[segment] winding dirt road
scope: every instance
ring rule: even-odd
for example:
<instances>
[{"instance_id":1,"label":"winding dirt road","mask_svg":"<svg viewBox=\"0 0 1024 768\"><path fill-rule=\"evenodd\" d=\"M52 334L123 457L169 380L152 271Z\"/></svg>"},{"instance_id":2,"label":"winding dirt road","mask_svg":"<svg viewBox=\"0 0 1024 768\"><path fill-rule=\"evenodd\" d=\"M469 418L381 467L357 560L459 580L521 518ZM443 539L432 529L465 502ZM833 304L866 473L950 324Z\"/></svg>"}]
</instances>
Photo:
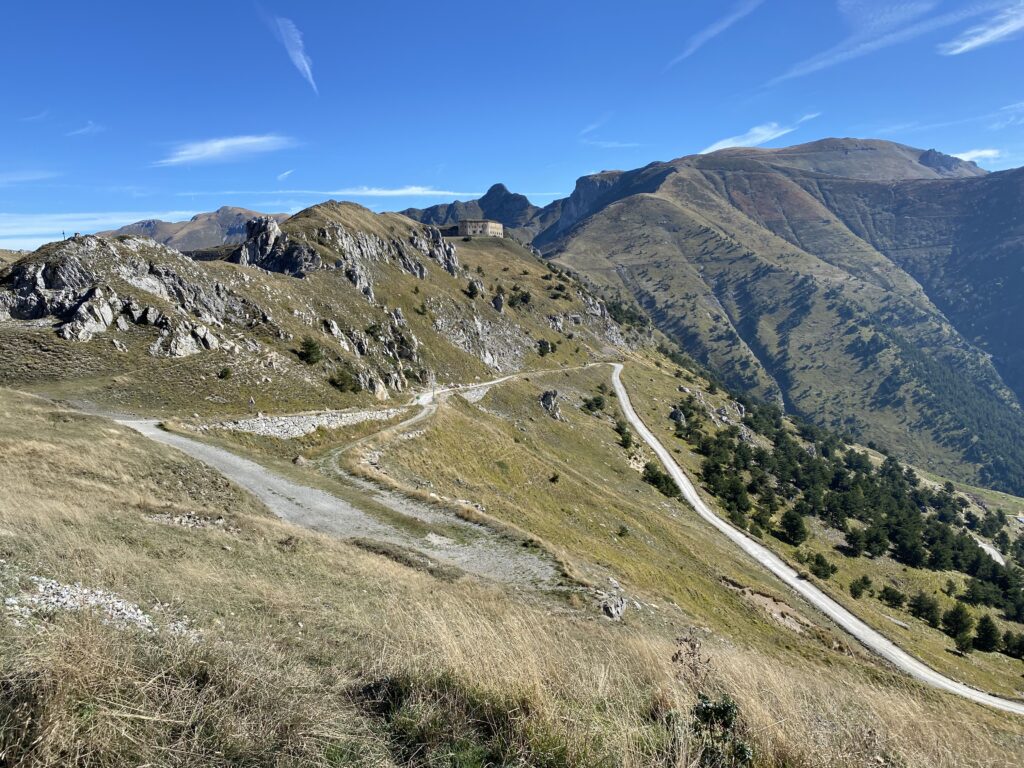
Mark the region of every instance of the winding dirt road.
<instances>
[{"instance_id":1,"label":"winding dirt road","mask_svg":"<svg viewBox=\"0 0 1024 768\"><path fill-rule=\"evenodd\" d=\"M557 567L546 557L527 550L483 527L386 490L373 488L369 483L352 484L368 507L383 506L393 513L431 525L439 525L457 532L457 539L432 533L420 536L380 519L360 506L325 491L294 482L257 463L216 446L163 430L155 420L121 418L116 421L151 439L177 449L208 465L261 500L274 515L294 524L343 538L361 538L387 542L418 551L432 559L486 579L526 587L543 587L553 585L558 577Z\"/></svg>"},{"instance_id":2,"label":"winding dirt road","mask_svg":"<svg viewBox=\"0 0 1024 768\"><path fill-rule=\"evenodd\" d=\"M647 427L634 410L620 375L624 365L615 362L612 380L624 416L638 434L656 454L687 500L699 515L721 532L747 554L780 579L867 648L890 662L919 681L978 703L1008 712L1024 715L1024 703L1005 699L983 692L944 676L909 654L872 628L811 583L798 577L797 572L767 548L716 515L701 498L689 478L675 461L670 453Z\"/></svg>"},{"instance_id":3,"label":"winding dirt road","mask_svg":"<svg viewBox=\"0 0 1024 768\"><path fill-rule=\"evenodd\" d=\"M378 538L416 547L441 561L452 563L479 575L502 581L538 584L552 578L554 569L544 559L524 560L522 553L501 552L504 544L485 535L472 542L438 547L427 541L412 542L407 535L326 492L296 484L255 463L219 448L162 430L155 421L123 419L119 421L149 437L183 451L209 465L254 494L280 517L307 527L339 535ZM714 513L698 494L696 488L669 452L638 416L621 379L622 363L613 363L612 382L625 418L659 459L688 502L700 516L864 646L919 681L964 698L1002 711L1024 715L1024 703L988 694L942 675L894 644L811 583L803 579L776 554ZM382 431L402 430L434 413L442 395L489 387L529 374L520 372L490 381L427 391L416 396L410 404L423 407L415 416Z\"/></svg>"}]
</instances>

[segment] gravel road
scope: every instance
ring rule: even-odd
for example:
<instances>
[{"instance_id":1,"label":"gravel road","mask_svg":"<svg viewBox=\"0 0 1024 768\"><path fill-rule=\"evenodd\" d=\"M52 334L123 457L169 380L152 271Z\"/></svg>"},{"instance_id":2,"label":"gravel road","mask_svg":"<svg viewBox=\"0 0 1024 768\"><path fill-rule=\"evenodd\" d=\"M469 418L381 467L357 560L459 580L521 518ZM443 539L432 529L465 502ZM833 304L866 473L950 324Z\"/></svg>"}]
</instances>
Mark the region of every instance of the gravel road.
<instances>
[{"instance_id":1,"label":"gravel road","mask_svg":"<svg viewBox=\"0 0 1024 768\"><path fill-rule=\"evenodd\" d=\"M699 496L693 484L668 451L647 427L634 410L620 376L623 366L616 363L613 367L613 384L625 417L640 436L656 454L695 511L751 557L779 578L811 604L869 649L920 681L978 703L1011 713L1024 714L1024 702L1008 700L978 690L942 675L906 652L862 621L811 583L798 577L797 572L767 548L716 515Z\"/></svg>"},{"instance_id":2,"label":"gravel road","mask_svg":"<svg viewBox=\"0 0 1024 768\"><path fill-rule=\"evenodd\" d=\"M297 525L344 538L361 538L386 542L413 549L439 562L489 580L521 586L540 587L553 585L557 577L555 565L550 559L516 545L486 528L438 511L435 507L363 484L354 487L376 504L385 506L394 513L429 523L441 522L458 530L458 540L432 533L419 537L376 518L356 506L325 491L296 483L259 464L218 447L163 430L155 420L117 419L119 423L134 429L150 439L175 448L203 462L257 497L277 516Z\"/></svg>"}]
</instances>

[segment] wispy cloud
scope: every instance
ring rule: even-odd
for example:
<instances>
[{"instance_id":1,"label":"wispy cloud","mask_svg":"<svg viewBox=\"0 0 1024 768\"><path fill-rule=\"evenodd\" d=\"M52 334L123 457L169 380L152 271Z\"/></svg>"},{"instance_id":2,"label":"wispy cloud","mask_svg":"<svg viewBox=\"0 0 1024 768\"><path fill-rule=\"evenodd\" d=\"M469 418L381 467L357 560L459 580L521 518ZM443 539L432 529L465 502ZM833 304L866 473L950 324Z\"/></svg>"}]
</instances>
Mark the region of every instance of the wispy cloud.
<instances>
[{"instance_id":1,"label":"wispy cloud","mask_svg":"<svg viewBox=\"0 0 1024 768\"><path fill-rule=\"evenodd\" d=\"M995 118L995 122L990 126L992 130L1001 130L1008 127L1024 125L1024 102L1020 102L1002 107L998 112L991 116Z\"/></svg>"},{"instance_id":2,"label":"wispy cloud","mask_svg":"<svg viewBox=\"0 0 1024 768\"><path fill-rule=\"evenodd\" d=\"M978 123L985 121L992 121L987 128L996 131L1015 126L1024 125L1024 102L1004 106L997 110L950 120L923 123L916 121L912 121L886 126L882 128L872 129L868 132L879 135L899 133L918 133Z\"/></svg>"},{"instance_id":3,"label":"wispy cloud","mask_svg":"<svg viewBox=\"0 0 1024 768\"><path fill-rule=\"evenodd\" d=\"M49 116L49 110L45 110L31 115L25 116L19 119L20 122L35 122L43 120Z\"/></svg>"},{"instance_id":4,"label":"wispy cloud","mask_svg":"<svg viewBox=\"0 0 1024 768\"><path fill-rule=\"evenodd\" d=\"M77 129L67 132L65 135L70 137L75 136L92 135L100 133L104 131L105 127L89 119L85 125Z\"/></svg>"},{"instance_id":5,"label":"wispy cloud","mask_svg":"<svg viewBox=\"0 0 1024 768\"><path fill-rule=\"evenodd\" d=\"M640 143L634 142L607 140L591 139L585 138L581 140L583 144L604 149L615 149L634 148L642 146Z\"/></svg>"},{"instance_id":6,"label":"wispy cloud","mask_svg":"<svg viewBox=\"0 0 1024 768\"><path fill-rule=\"evenodd\" d=\"M765 123L755 126L743 134L726 138L719 141L702 150L699 154L705 154L732 147L756 147L793 132L802 124L819 117L821 113L812 113L804 116L794 123L789 125L782 125L776 122Z\"/></svg>"},{"instance_id":7,"label":"wispy cloud","mask_svg":"<svg viewBox=\"0 0 1024 768\"><path fill-rule=\"evenodd\" d=\"M294 171L294 169L289 169L277 175L277 180L282 181L290 176Z\"/></svg>"},{"instance_id":8,"label":"wispy cloud","mask_svg":"<svg viewBox=\"0 0 1024 768\"><path fill-rule=\"evenodd\" d=\"M475 191L456 191L418 185L407 185L398 187L356 186L330 190L298 189L191 191L174 193L180 197L210 196L219 197L231 195L247 195L260 196L264 195L330 197L381 198L398 197L427 197L446 198L453 197L468 198L482 196L483 192Z\"/></svg>"},{"instance_id":9,"label":"wispy cloud","mask_svg":"<svg viewBox=\"0 0 1024 768\"><path fill-rule=\"evenodd\" d=\"M312 62L306 51L301 33L292 20L276 16L275 20L278 36L285 48L293 64L318 96L318 89L312 73Z\"/></svg>"},{"instance_id":10,"label":"wispy cloud","mask_svg":"<svg viewBox=\"0 0 1024 768\"><path fill-rule=\"evenodd\" d=\"M935 15L928 15L938 7L934 0L923 0L916 2L887 3L876 0L839 0L839 8L852 30L849 36L837 45L800 62L781 75L768 82L769 86L791 79L805 76L948 27L1005 6L1006 2L974 2L957 10Z\"/></svg>"},{"instance_id":11,"label":"wispy cloud","mask_svg":"<svg viewBox=\"0 0 1024 768\"><path fill-rule=\"evenodd\" d=\"M605 125L611 118L611 113L606 113L596 120L587 125L579 131L578 136L582 137L592 133Z\"/></svg>"},{"instance_id":12,"label":"wispy cloud","mask_svg":"<svg viewBox=\"0 0 1024 768\"><path fill-rule=\"evenodd\" d=\"M730 13L722 17L709 26L690 37L683 51L668 63L666 70L670 69L695 53L706 44L729 29L735 24L750 14L763 4L764 0L741 0Z\"/></svg>"},{"instance_id":13,"label":"wispy cloud","mask_svg":"<svg viewBox=\"0 0 1024 768\"><path fill-rule=\"evenodd\" d=\"M483 192L441 190L430 186L408 185L407 186L388 188L361 186L344 188L331 191L327 194L333 196L372 197L480 197Z\"/></svg>"},{"instance_id":14,"label":"wispy cloud","mask_svg":"<svg viewBox=\"0 0 1024 768\"><path fill-rule=\"evenodd\" d=\"M88 233L115 228L137 221L147 219L182 220L195 215L195 211L124 211L114 212L32 213L28 214L0 213L0 247L16 249L31 249L60 238L62 233L70 234L74 232Z\"/></svg>"},{"instance_id":15,"label":"wispy cloud","mask_svg":"<svg viewBox=\"0 0 1024 768\"><path fill-rule=\"evenodd\" d=\"M59 174L53 172L29 170L29 171L0 172L0 187L12 186L17 184L28 183L56 178Z\"/></svg>"},{"instance_id":16,"label":"wispy cloud","mask_svg":"<svg viewBox=\"0 0 1024 768\"><path fill-rule=\"evenodd\" d=\"M994 43L1004 41L1019 33L1024 31L1024 2L1016 2L1011 6L1004 8L992 18L965 31L954 40L939 46L939 51L945 55L960 55Z\"/></svg>"},{"instance_id":17,"label":"wispy cloud","mask_svg":"<svg viewBox=\"0 0 1024 768\"><path fill-rule=\"evenodd\" d=\"M954 153L954 157L965 161L972 162L980 160L992 160L1000 158L1003 153L998 149L989 148L985 149L975 149L960 153Z\"/></svg>"},{"instance_id":18,"label":"wispy cloud","mask_svg":"<svg viewBox=\"0 0 1024 768\"><path fill-rule=\"evenodd\" d=\"M290 138L274 134L247 135L219 138L183 143L177 146L170 155L154 163L155 166L171 166L236 160L247 156L281 150L293 146L295 142Z\"/></svg>"}]
</instances>

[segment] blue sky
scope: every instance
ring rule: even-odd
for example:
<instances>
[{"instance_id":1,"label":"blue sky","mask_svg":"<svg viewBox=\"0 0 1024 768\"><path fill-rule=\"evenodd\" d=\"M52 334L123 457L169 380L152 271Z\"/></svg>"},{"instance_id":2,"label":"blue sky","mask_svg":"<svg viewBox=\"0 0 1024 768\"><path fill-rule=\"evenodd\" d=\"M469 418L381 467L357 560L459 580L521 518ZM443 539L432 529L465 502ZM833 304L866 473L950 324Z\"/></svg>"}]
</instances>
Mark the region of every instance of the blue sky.
<instances>
[{"instance_id":1,"label":"blue sky","mask_svg":"<svg viewBox=\"0 0 1024 768\"><path fill-rule=\"evenodd\" d=\"M476 196L497 180L543 204L571 191L576 177L602 169L629 168L727 145L781 146L828 136L878 137L970 157L992 171L1024 164L1024 0L651 0L630 5L594 0L499 3L345 2L42 2L8 4L0 65L4 98L0 113L0 247L34 247L67 231L92 231L150 217L178 219L227 204L267 211L294 211L330 197L355 200L378 211Z\"/></svg>"}]
</instances>

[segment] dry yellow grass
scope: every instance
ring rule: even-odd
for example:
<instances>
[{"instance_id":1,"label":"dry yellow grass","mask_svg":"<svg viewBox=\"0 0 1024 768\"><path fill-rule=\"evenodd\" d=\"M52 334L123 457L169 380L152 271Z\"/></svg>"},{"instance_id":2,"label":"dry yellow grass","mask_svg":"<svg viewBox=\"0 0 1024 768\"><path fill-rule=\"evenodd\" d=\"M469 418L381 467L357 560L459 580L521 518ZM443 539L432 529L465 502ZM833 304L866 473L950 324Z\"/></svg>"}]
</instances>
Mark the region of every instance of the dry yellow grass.
<instances>
[{"instance_id":1,"label":"dry yellow grass","mask_svg":"<svg viewBox=\"0 0 1024 768\"><path fill-rule=\"evenodd\" d=\"M169 619L186 620L200 637L115 629L88 615L54 615L17 627L5 619L0 632L0 748L11 765L565 765L698 765L703 741L692 732L690 713L698 692L731 694L739 704L741 737L754 744L756 766L1011 766L1024 748L1024 730L1019 722L913 686L882 671L873 676L838 665L832 678L744 646L708 642L708 679L701 681L673 661L674 638L641 625L614 625L555 601L460 579L452 584L270 518L250 499L196 463L103 420L66 412L39 400L0 390L0 544L5 594L29 591L28 574L109 590L140 605L164 627ZM145 515L168 509L229 517L238 533L153 524Z\"/></svg>"}]
</instances>

